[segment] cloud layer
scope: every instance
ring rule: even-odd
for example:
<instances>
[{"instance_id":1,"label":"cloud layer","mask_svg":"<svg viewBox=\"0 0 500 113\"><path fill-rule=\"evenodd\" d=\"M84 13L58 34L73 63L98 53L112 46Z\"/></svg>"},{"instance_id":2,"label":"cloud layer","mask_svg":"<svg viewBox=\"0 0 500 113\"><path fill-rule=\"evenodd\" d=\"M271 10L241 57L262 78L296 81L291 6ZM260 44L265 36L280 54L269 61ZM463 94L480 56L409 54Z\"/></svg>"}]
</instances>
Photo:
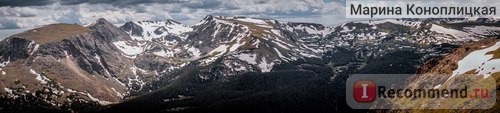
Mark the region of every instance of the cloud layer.
<instances>
[{"instance_id":1,"label":"cloud layer","mask_svg":"<svg viewBox=\"0 0 500 113\"><path fill-rule=\"evenodd\" d=\"M17 0L0 0L0 29L9 29L30 28L53 23L75 23L84 25L89 24L100 18L104 18L115 24L121 24L129 21L173 19L190 25L195 23L207 15L238 16L243 16L274 19L292 21L296 20L303 22L318 22L324 24L335 24L343 21L337 18L343 18L344 14L343 3L325 0L236 0L238 1L218 0L146 0L139 1L131 0L91 0L87 1L79 0L27 0L23 1Z\"/></svg>"}]
</instances>

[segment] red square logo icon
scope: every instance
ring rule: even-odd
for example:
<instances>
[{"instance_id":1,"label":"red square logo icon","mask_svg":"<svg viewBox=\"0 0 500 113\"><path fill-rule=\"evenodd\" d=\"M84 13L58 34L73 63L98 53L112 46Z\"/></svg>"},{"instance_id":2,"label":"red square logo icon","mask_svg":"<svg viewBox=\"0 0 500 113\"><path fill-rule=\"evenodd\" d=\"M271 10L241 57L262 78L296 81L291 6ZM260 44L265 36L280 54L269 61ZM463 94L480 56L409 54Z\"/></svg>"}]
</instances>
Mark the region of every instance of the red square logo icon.
<instances>
[{"instance_id":1,"label":"red square logo icon","mask_svg":"<svg viewBox=\"0 0 500 113\"><path fill-rule=\"evenodd\" d=\"M372 81L362 80L354 82L353 90L354 88L353 95L354 99L358 102L371 102L375 100L376 96L376 84Z\"/></svg>"}]
</instances>

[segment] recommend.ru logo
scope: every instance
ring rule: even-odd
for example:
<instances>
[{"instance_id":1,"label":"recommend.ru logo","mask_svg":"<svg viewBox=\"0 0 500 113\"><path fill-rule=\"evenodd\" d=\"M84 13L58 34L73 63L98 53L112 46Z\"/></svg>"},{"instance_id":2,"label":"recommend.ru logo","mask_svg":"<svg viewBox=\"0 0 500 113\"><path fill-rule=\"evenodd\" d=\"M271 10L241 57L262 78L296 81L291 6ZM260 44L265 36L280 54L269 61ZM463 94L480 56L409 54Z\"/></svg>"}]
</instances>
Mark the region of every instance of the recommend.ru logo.
<instances>
[{"instance_id":1,"label":"recommend.ru logo","mask_svg":"<svg viewBox=\"0 0 500 113\"><path fill-rule=\"evenodd\" d=\"M440 80L434 79L427 81L414 81L411 78L422 76L423 75L409 74L354 74L349 77L346 83L346 100L349 106L355 109L488 109L494 106L496 99L496 81L492 78L483 78L482 76L472 75L463 75L454 77L449 80ZM448 75L432 75L435 76L450 76Z\"/></svg>"}]
</instances>

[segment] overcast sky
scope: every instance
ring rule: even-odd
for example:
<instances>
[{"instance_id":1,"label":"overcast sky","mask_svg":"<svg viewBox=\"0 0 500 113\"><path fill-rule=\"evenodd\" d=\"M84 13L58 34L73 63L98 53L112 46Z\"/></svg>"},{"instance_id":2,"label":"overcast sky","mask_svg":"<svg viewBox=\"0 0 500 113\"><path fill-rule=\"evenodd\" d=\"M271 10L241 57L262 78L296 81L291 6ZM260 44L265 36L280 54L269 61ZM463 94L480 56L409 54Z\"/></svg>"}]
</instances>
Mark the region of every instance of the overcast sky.
<instances>
[{"instance_id":1,"label":"overcast sky","mask_svg":"<svg viewBox=\"0 0 500 113\"><path fill-rule=\"evenodd\" d=\"M159 20L172 19L188 25L192 25L198 22L207 15L234 16L241 16L274 19L285 21L310 22L331 25L337 24L345 21L344 4L346 0L0 0L0 39L23 30L54 23L75 23L83 25L89 24L100 18L104 18L115 24L122 24L129 21L152 20Z\"/></svg>"}]
</instances>

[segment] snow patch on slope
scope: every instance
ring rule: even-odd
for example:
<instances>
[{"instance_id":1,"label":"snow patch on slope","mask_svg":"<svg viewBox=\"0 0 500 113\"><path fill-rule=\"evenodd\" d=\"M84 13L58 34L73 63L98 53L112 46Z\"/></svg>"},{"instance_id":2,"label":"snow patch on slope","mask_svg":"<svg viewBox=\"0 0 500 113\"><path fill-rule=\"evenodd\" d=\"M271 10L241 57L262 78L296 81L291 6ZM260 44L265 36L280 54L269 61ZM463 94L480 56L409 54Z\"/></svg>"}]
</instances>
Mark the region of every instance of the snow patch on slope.
<instances>
[{"instance_id":1,"label":"snow patch on slope","mask_svg":"<svg viewBox=\"0 0 500 113\"><path fill-rule=\"evenodd\" d=\"M0 64L0 68L2 68L9 64L11 62L9 61L5 61L1 63Z\"/></svg>"},{"instance_id":2,"label":"snow patch on slope","mask_svg":"<svg viewBox=\"0 0 500 113\"><path fill-rule=\"evenodd\" d=\"M178 36L185 39L187 37L182 36L182 34L188 32L193 31L193 28L190 27L185 25L170 21L142 21L138 22L134 22L134 24L136 24L142 27L143 31L142 33L142 37L137 37L134 39L141 41L150 41L153 39L159 38L163 37L167 35L173 35ZM154 32L156 31L162 31L160 32Z\"/></svg>"},{"instance_id":3,"label":"snow patch on slope","mask_svg":"<svg viewBox=\"0 0 500 113\"><path fill-rule=\"evenodd\" d=\"M311 25L312 26L299 25L301 26L297 26L292 29L297 30L301 30L307 32L309 34L316 34L324 37L325 36L330 33L333 32L327 29L319 29ZM294 31L292 30L291 30L292 32Z\"/></svg>"},{"instance_id":4,"label":"snow patch on slope","mask_svg":"<svg viewBox=\"0 0 500 113\"><path fill-rule=\"evenodd\" d=\"M111 76L110 72L108 71L106 67L102 64L101 59L101 57L99 55L95 54L94 58L98 61L99 65L104 69L105 73L106 74L108 75L106 76Z\"/></svg>"},{"instance_id":5,"label":"snow patch on slope","mask_svg":"<svg viewBox=\"0 0 500 113\"><path fill-rule=\"evenodd\" d=\"M392 19L386 19L382 20L374 20L360 21L357 23L363 23L371 25L373 25L385 23L387 22L400 25L414 27L412 26L417 26L421 24L421 22L415 22L402 20Z\"/></svg>"},{"instance_id":6,"label":"snow patch on slope","mask_svg":"<svg viewBox=\"0 0 500 113\"><path fill-rule=\"evenodd\" d=\"M500 42L497 42L496 44L490 47L472 52L458 62L458 67L457 69L453 71L453 75L449 78L459 75L475 69L475 71L479 74L477 75L482 75L486 78L490 76L492 74L490 73L499 72L500 70L500 59L492 59L494 55L488 54L486 53L492 51L493 51L499 48L500 48Z\"/></svg>"},{"instance_id":7,"label":"snow patch on slope","mask_svg":"<svg viewBox=\"0 0 500 113\"><path fill-rule=\"evenodd\" d=\"M86 94L90 100L97 102L101 105L107 105L112 104L112 102L100 100L98 98L94 98L90 93L86 93Z\"/></svg>"},{"instance_id":8,"label":"snow patch on slope","mask_svg":"<svg viewBox=\"0 0 500 113\"><path fill-rule=\"evenodd\" d=\"M264 72L270 72L274 65L274 63L272 62L270 63L266 62L265 56L264 58L263 56L261 61L257 61L257 56L254 54L238 54L240 55L236 55L234 56L241 60L242 60L250 64L255 65L260 68L261 71Z\"/></svg>"},{"instance_id":9,"label":"snow patch on slope","mask_svg":"<svg viewBox=\"0 0 500 113\"><path fill-rule=\"evenodd\" d=\"M247 18L239 18L236 20L247 22L258 24L268 24L263 20L259 19Z\"/></svg>"},{"instance_id":10,"label":"snow patch on slope","mask_svg":"<svg viewBox=\"0 0 500 113\"><path fill-rule=\"evenodd\" d=\"M469 37L469 34L465 32L453 29L447 28L434 24L433 24L431 28L429 29L432 31L434 31L438 33L447 34L451 35L456 38L459 39L465 38Z\"/></svg>"},{"instance_id":11,"label":"snow patch on slope","mask_svg":"<svg viewBox=\"0 0 500 113\"><path fill-rule=\"evenodd\" d=\"M2 71L2 68L6 66L11 62L9 61L5 61L1 63L0 64L0 71ZM5 75L5 74L4 73L4 75Z\"/></svg>"},{"instance_id":12,"label":"snow patch on slope","mask_svg":"<svg viewBox=\"0 0 500 113\"><path fill-rule=\"evenodd\" d=\"M30 72L33 74L37 75L36 79L42 83L42 84L46 84L51 81L51 80L46 77L39 74L34 70L32 69L30 69Z\"/></svg>"},{"instance_id":13,"label":"snow patch on slope","mask_svg":"<svg viewBox=\"0 0 500 113\"><path fill-rule=\"evenodd\" d=\"M193 55L193 57L197 58L197 56L198 58L201 54L200 50L194 47L190 47L186 50L189 52Z\"/></svg>"},{"instance_id":14,"label":"snow patch on slope","mask_svg":"<svg viewBox=\"0 0 500 113\"><path fill-rule=\"evenodd\" d=\"M211 54L217 54L215 53L221 54L226 52L229 46L227 45L219 45L218 47L214 49L209 53L208 52L209 56Z\"/></svg>"},{"instance_id":15,"label":"snow patch on slope","mask_svg":"<svg viewBox=\"0 0 500 113\"><path fill-rule=\"evenodd\" d=\"M173 57L175 53L171 51L166 51L163 49L160 51L156 51L152 53L158 56L167 57Z\"/></svg>"},{"instance_id":16,"label":"snow patch on slope","mask_svg":"<svg viewBox=\"0 0 500 113\"><path fill-rule=\"evenodd\" d=\"M129 56L134 56L139 54L143 52L144 51L143 48L136 46L132 46L127 44L126 41L116 41L118 42L113 42L113 44L125 54Z\"/></svg>"},{"instance_id":17,"label":"snow patch on slope","mask_svg":"<svg viewBox=\"0 0 500 113\"><path fill-rule=\"evenodd\" d=\"M236 55L239 59L244 61L250 64L257 64L256 59L256 55L254 54L238 54L240 55Z\"/></svg>"},{"instance_id":18,"label":"snow patch on slope","mask_svg":"<svg viewBox=\"0 0 500 113\"><path fill-rule=\"evenodd\" d=\"M486 26L475 26L473 27L464 27L465 31L467 31L471 33L473 33L477 35L496 35L500 34L498 32L500 31L500 27Z\"/></svg>"},{"instance_id":19,"label":"snow patch on slope","mask_svg":"<svg viewBox=\"0 0 500 113\"><path fill-rule=\"evenodd\" d=\"M270 72L272 69L274 65L274 63L272 62L270 63L266 62L266 60L264 56L262 60L258 65L258 66L261 70L263 72Z\"/></svg>"},{"instance_id":20,"label":"snow patch on slope","mask_svg":"<svg viewBox=\"0 0 500 113\"><path fill-rule=\"evenodd\" d=\"M12 94L13 92L13 90L9 88L5 87L4 88L4 89L7 93Z\"/></svg>"}]
</instances>

